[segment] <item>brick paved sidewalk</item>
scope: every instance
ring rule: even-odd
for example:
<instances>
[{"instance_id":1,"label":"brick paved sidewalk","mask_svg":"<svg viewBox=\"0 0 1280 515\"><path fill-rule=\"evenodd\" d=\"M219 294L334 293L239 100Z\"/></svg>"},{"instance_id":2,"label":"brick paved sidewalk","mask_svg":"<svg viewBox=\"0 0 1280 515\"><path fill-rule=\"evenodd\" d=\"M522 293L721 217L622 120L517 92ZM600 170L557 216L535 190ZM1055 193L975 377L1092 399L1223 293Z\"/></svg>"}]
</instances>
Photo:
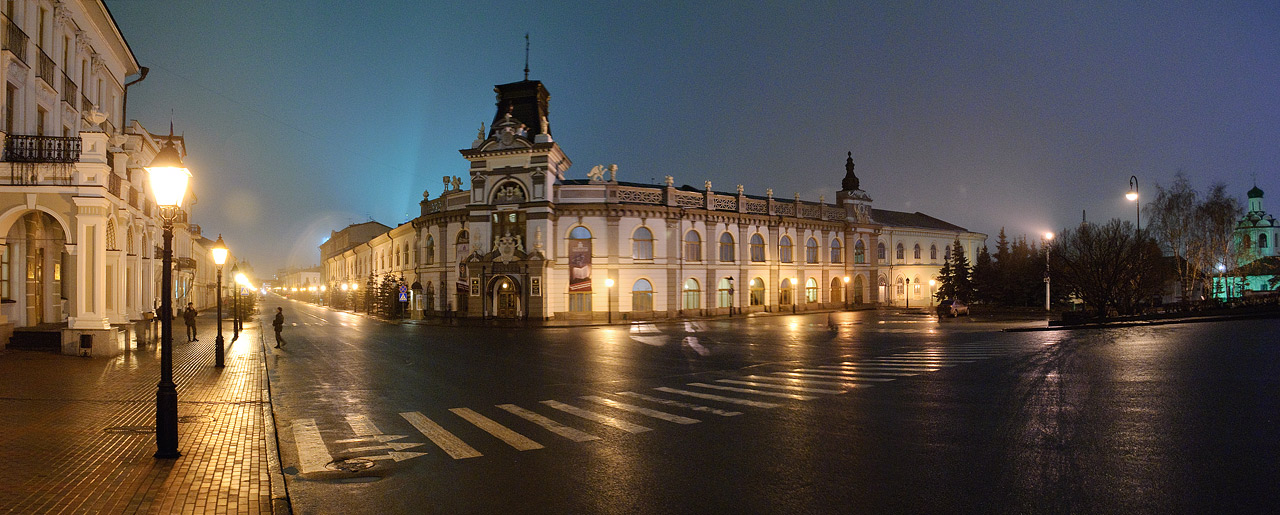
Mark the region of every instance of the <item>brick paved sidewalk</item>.
<instances>
[{"instance_id":1,"label":"brick paved sidewalk","mask_svg":"<svg viewBox=\"0 0 1280 515\"><path fill-rule=\"evenodd\" d=\"M181 318L174 323L174 380L177 385L180 459L155 460L155 393L159 375L159 345L132 347L116 358L87 358L21 351L0 351L0 459L0 512L31 513L273 513L271 462L278 472L260 332L252 319L233 344L230 320L223 322L227 351L224 369L214 368L215 315L207 310L198 319L199 342L187 343ZM276 485L275 513L289 513L282 482Z\"/></svg>"}]
</instances>

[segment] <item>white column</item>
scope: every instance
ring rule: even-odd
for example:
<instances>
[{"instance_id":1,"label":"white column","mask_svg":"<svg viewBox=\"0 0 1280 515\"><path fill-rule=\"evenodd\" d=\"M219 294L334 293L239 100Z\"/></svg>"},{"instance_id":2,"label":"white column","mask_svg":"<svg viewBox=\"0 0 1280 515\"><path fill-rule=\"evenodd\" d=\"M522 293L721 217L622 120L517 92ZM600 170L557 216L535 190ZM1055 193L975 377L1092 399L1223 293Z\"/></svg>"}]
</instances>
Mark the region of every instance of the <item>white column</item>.
<instances>
[{"instance_id":1,"label":"white column","mask_svg":"<svg viewBox=\"0 0 1280 515\"><path fill-rule=\"evenodd\" d=\"M75 271L76 281L73 314L69 319L69 329L110 329L110 323L106 315L106 253L105 236L106 216L111 206L107 199L100 197L74 197L77 210L75 226L76 236L76 245L74 251L77 255Z\"/></svg>"}]
</instances>

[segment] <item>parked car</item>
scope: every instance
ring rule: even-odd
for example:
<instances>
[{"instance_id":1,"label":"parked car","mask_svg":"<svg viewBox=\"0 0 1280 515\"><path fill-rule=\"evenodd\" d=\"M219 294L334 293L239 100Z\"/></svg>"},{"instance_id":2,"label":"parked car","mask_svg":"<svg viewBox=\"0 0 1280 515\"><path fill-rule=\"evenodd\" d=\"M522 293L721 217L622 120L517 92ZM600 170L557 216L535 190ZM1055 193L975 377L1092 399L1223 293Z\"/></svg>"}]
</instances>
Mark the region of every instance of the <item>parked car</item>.
<instances>
[{"instance_id":1,"label":"parked car","mask_svg":"<svg viewBox=\"0 0 1280 515\"><path fill-rule=\"evenodd\" d=\"M948 299L940 302L937 307L937 313L939 317L956 317L969 314L968 306L955 299Z\"/></svg>"}]
</instances>

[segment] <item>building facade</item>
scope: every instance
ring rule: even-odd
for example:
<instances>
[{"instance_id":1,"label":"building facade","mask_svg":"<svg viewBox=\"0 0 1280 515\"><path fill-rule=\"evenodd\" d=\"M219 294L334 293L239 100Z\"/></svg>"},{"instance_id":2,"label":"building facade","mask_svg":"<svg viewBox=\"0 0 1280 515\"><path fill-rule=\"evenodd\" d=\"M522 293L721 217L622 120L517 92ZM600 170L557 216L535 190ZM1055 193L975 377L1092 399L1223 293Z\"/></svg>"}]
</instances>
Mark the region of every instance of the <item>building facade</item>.
<instances>
[{"instance_id":1,"label":"building facade","mask_svg":"<svg viewBox=\"0 0 1280 515\"><path fill-rule=\"evenodd\" d=\"M80 335L92 337L91 355L112 355L122 351L121 328L131 327L155 309L159 295L161 222L143 170L168 139L185 155L185 141L180 137L154 135L135 122L123 125L126 77L143 73L102 0L7 0L1 3L0 80L5 86L2 132L4 147L0 162L0 341L6 344L35 330L60 332L62 353L81 353ZM208 242L190 222L192 194L175 222L175 304L212 305L216 296Z\"/></svg>"},{"instance_id":2,"label":"building facade","mask_svg":"<svg viewBox=\"0 0 1280 515\"><path fill-rule=\"evenodd\" d=\"M833 203L775 197L771 189L762 195L716 190L708 180L702 187L676 186L673 176L657 185L619 181L616 166L595 166L583 180L566 177L572 162L551 135L548 119L549 93L539 81L524 81L496 86L498 110L487 133L482 130L462 155L469 163L468 178L446 178L446 191L434 198L424 193L420 216L359 245L321 245L323 276L330 291L366 287L378 278L401 278L411 285L414 316L493 318L641 320L763 311L802 311L850 306L929 305L932 295L931 285L952 245L959 244L970 257L985 241L985 236L923 214L873 209L871 197L860 188L851 154L846 158L844 178Z\"/></svg>"}]
</instances>

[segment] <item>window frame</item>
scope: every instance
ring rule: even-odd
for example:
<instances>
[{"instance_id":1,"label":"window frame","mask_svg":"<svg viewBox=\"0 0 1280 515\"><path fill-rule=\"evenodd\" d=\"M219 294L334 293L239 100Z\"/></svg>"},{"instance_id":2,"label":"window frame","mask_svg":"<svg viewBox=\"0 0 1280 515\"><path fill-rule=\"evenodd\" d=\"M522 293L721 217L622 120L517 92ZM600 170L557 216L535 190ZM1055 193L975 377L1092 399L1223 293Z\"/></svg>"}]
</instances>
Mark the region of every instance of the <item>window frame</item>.
<instances>
[{"instance_id":1,"label":"window frame","mask_svg":"<svg viewBox=\"0 0 1280 515\"><path fill-rule=\"evenodd\" d=\"M685 253L685 261L692 262L703 262L702 249L702 240L700 235L696 229L691 229L684 234L683 242Z\"/></svg>"},{"instance_id":2,"label":"window frame","mask_svg":"<svg viewBox=\"0 0 1280 515\"><path fill-rule=\"evenodd\" d=\"M639 226L632 232L632 258L635 260L643 260L650 261L654 259L654 241L653 232L645 226ZM641 230L648 234L648 238L641 238L637 237ZM641 252L643 250L648 252Z\"/></svg>"},{"instance_id":3,"label":"window frame","mask_svg":"<svg viewBox=\"0 0 1280 515\"><path fill-rule=\"evenodd\" d=\"M779 262L784 263L793 263L793 246L791 238L787 235L783 235L779 240Z\"/></svg>"},{"instance_id":4,"label":"window frame","mask_svg":"<svg viewBox=\"0 0 1280 515\"><path fill-rule=\"evenodd\" d=\"M736 255L736 242L731 233L726 231L721 234L719 241L719 262L730 263L735 262Z\"/></svg>"}]
</instances>

